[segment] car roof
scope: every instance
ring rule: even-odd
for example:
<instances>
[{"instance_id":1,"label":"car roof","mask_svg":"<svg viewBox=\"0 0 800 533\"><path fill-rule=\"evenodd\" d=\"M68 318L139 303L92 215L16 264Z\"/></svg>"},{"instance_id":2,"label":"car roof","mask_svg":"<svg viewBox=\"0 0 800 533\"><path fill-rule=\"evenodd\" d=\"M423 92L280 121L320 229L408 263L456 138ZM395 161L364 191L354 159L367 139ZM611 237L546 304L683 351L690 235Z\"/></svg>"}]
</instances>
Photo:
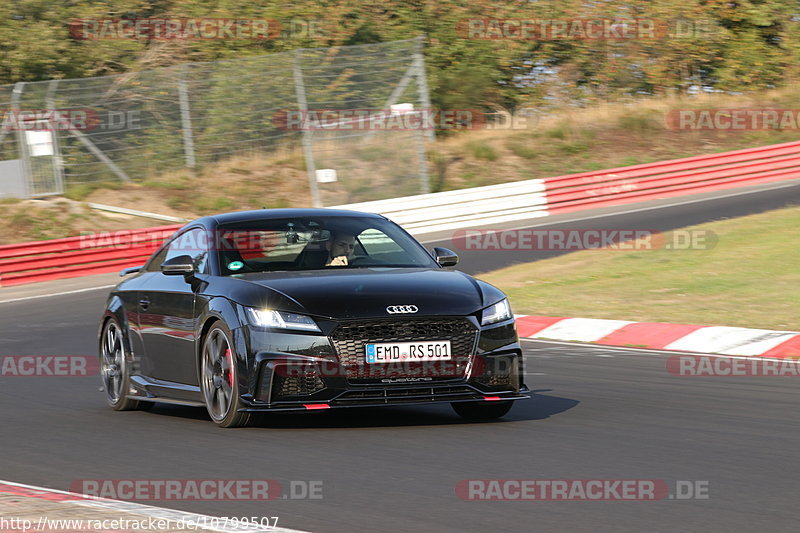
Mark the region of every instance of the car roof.
<instances>
[{"instance_id":1,"label":"car roof","mask_svg":"<svg viewBox=\"0 0 800 533\"><path fill-rule=\"evenodd\" d=\"M207 227L258 220L300 217L352 217L385 218L378 214L339 209L313 208L281 208L279 209L267 209L232 212L207 216L188 223L185 227L200 225Z\"/></svg>"}]
</instances>

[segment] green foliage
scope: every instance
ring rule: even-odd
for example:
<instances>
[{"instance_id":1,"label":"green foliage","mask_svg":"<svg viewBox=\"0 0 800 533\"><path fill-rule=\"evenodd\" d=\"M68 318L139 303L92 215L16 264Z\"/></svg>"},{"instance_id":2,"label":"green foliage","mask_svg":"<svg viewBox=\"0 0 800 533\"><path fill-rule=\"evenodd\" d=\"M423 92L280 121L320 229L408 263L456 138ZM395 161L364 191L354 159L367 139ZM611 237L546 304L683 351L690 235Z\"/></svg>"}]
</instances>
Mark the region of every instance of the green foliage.
<instances>
[{"instance_id":1,"label":"green foliage","mask_svg":"<svg viewBox=\"0 0 800 533\"><path fill-rule=\"evenodd\" d=\"M632 157L627 157L622 161L620 166L631 166L641 164L644 162L639 159L640 158Z\"/></svg>"},{"instance_id":2,"label":"green foliage","mask_svg":"<svg viewBox=\"0 0 800 533\"><path fill-rule=\"evenodd\" d=\"M232 199L225 197L201 197L194 200L191 205L194 211L201 214L211 214L229 211L234 208L235 203Z\"/></svg>"},{"instance_id":3,"label":"green foliage","mask_svg":"<svg viewBox=\"0 0 800 533\"><path fill-rule=\"evenodd\" d=\"M495 161L498 159L498 155L495 149L487 143L479 141L473 141L468 143L467 147L472 155L477 159L481 159L489 161Z\"/></svg>"},{"instance_id":4,"label":"green foliage","mask_svg":"<svg viewBox=\"0 0 800 533\"><path fill-rule=\"evenodd\" d=\"M735 92L779 85L800 76L800 33L796 0L743 0L739 2L709 2L698 0L611 0L607 2L580 2L576 0L539 0L535 2L468 2L464 0L437 0L364 2L301 0L289 3L242 0L177 0L165 1L123 0L53 2L49 0L22 0L0 3L0 83L106 75L186 62L244 58L294 49L383 42L426 35L425 55L432 105L444 109L493 109L545 104L555 98L570 102L607 99L616 95L658 94L675 89L682 91L708 86ZM187 41L105 40L76 40L70 33L70 22L78 19L168 17L260 18L280 21L282 32L275 38L263 40L228 40L218 39ZM667 31L652 38L619 39L501 40L467 39L465 29L469 19L591 19L615 17L665 22ZM198 118L198 134L216 135L226 117L225 110ZM268 78L262 90L292 92L293 87L271 87ZM254 120L268 120L272 117L254 110L247 114ZM208 95L209 99L231 97L214 88ZM242 102L254 101L255 94L236 94ZM649 122L633 118L635 127L650 128ZM533 65L548 71L546 76L532 74ZM236 72L233 66L229 76L248 76L254 72ZM682 32L677 32L676 21L682 21Z\"/></svg>"},{"instance_id":5,"label":"green foliage","mask_svg":"<svg viewBox=\"0 0 800 533\"><path fill-rule=\"evenodd\" d=\"M83 183L81 184L68 185L65 192L64 196L72 200L79 201L83 201L93 192L98 189L98 184L87 184Z\"/></svg>"},{"instance_id":6,"label":"green foliage","mask_svg":"<svg viewBox=\"0 0 800 533\"><path fill-rule=\"evenodd\" d=\"M652 131L664 129L663 113L647 110L637 110L639 111L623 114L618 119L618 125L621 129L635 133L644 133Z\"/></svg>"},{"instance_id":7,"label":"green foliage","mask_svg":"<svg viewBox=\"0 0 800 533\"><path fill-rule=\"evenodd\" d=\"M269 208L274 208L274 209L291 207L290 202L283 198L279 198L274 200L270 201L266 207Z\"/></svg>"},{"instance_id":8,"label":"green foliage","mask_svg":"<svg viewBox=\"0 0 800 533\"><path fill-rule=\"evenodd\" d=\"M527 159L535 159L539 156L539 152L533 144L535 141L528 139L524 140L516 139L511 139L507 145L510 151L517 156Z\"/></svg>"},{"instance_id":9,"label":"green foliage","mask_svg":"<svg viewBox=\"0 0 800 533\"><path fill-rule=\"evenodd\" d=\"M187 180L153 179L143 181L142 185L150 188L168 190L187 190L192 188L192 182Z\"/></svg>"},{"instance_id":10,"label":"green foliage","mask_svg":"<svg viewBox=\"0 0 800 533\"><path fill-rule=\"evenodd\" d=\"M584 170L585 171L592 171L601 170L607 167L606 166L606 165L602 163L596 162L590 162L585 165Z\"/></svg>"},{"instance_id":11,"label":"green foliage","mask_svg":"<svg viewBox=\"0 0 800 533\"><path fill-rule=\"evenodd\" d=\"M565 140L568 134L568 129L562 125L555 128L546 131L545 134L546 136L551 138Z\"/></svg>"},{"instance_id":12,"label":"green foliage","mask_svg":"<svg viewBox=\"0 0 800 533\"><path fill-rule=\"evenodd\" d=\"M166 205L172 209L179 210L183 208L187 207L188 203L184 198L180 197L172 197L165 201Z\"/></svg>"},{"instance_id":13,"label":"green foliage","mask_svg":"<svg viewBox=\"0 0 800 533\"><path fill-rule=\"evenodd\" d=\"M377 161L389 157L391 150L389 147L379 146L367 146L357 150L357 157L363 161Z\"/></svg>"},{"instance_id":14,"label":"green foliage","mask_svg":"<svg viewBox=\"0 0 800 533\"><path fill-rule=\"evenodd\" d=\"M559 146L560 150L567 154L575 154L587 151L591 148L590 144L584 141L577 141L565 143Z\"/></svg>"}]
</instances>

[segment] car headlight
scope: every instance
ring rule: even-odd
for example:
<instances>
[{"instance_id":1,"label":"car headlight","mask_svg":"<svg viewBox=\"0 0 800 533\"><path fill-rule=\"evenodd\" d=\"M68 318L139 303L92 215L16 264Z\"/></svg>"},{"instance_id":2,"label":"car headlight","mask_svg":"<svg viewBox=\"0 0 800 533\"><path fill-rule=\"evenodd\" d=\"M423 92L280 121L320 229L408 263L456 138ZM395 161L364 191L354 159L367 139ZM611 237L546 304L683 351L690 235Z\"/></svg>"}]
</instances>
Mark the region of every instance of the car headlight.
<instances>
[{"instance_id":1,"label":"car headlight","mask_svg":"<svg viewBox=\"0 0 800 533\"><path fill-rule=\"evenodd\" d=\"M256 326L319 332L321 331L315 322L310 317L303 315L275 310L250 308L245 308L251 323Z\"/></svg>"},{"instance_id":2,"label":"car headlight","mask_svg":"<svg viewBox=\"0 0 800 533\"><path fill-rule=\"evenodd\" d=\"M481 324L484 325L492 324L513 318L513 316L507 299L504 299L499 302L483 310L482 315Z\"/></svg>"}]
</instances>

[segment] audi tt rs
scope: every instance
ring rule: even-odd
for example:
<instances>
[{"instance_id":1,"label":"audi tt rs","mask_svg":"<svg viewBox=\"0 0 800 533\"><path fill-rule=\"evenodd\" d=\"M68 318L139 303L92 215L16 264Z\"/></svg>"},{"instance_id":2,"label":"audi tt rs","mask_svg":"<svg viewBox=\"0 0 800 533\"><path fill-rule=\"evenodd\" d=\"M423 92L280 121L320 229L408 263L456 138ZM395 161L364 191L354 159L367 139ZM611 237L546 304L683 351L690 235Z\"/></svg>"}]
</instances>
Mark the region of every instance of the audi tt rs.
<instances>
[{"instance_id":1,"label":"audi tt rs","mask_svg":"<svg viewBox=\"0 0 800 533\"><path fill-rule=\"evenodd\" d=\"M115 410L143 409L160 402L205 406L211 419L221 427L244 426L256 412L312 410L450 402L457 414L468 419L491 419L505 416L515 400L529 398L523 380L521 350L508 300L499 289L454 269L459 257L445 248L426 249L398 225L380 215L330 209L277 209L231 213L205 217L186 224L162 245L144 265L123 270L124 280L110 292L99 326L99 353L103 386L108 404Z\"/></svg>"}]
</instances>

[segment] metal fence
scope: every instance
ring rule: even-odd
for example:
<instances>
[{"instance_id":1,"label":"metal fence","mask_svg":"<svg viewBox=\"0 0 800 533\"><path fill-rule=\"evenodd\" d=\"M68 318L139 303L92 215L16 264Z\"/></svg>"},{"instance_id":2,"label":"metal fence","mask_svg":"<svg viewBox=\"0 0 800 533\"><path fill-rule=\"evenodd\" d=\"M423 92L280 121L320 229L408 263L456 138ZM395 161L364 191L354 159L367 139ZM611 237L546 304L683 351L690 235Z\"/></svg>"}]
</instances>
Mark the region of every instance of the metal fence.
<instances>
[{"instance_id":1,"label":"metal fence","mask_svg":"<svg viewBox=\"0 0 800 533\"><path fill-rule=\"evenodd\" d=\"M183 65L105 77L18 83L0 87L0 107L15 116L17 122L5 120L0 130L0 160L19 160L26 179L28 197L63 193L64 185L114 180L137 182L182 168L198 169L237 154L268 154L280 149L303 150L313 202L318 206L364 201L429 192L424 147L432 132L421 129L352 128L345 122L320 128L305 123L286 125L286 113L300 114L326 110L426 110L430 107L425 77L421 39L345 47L305 49L241 59ZM44 129L30 126L43 118L31 116L33 110L48 110L59 127Z\"/></svg>"}]
</instances>

